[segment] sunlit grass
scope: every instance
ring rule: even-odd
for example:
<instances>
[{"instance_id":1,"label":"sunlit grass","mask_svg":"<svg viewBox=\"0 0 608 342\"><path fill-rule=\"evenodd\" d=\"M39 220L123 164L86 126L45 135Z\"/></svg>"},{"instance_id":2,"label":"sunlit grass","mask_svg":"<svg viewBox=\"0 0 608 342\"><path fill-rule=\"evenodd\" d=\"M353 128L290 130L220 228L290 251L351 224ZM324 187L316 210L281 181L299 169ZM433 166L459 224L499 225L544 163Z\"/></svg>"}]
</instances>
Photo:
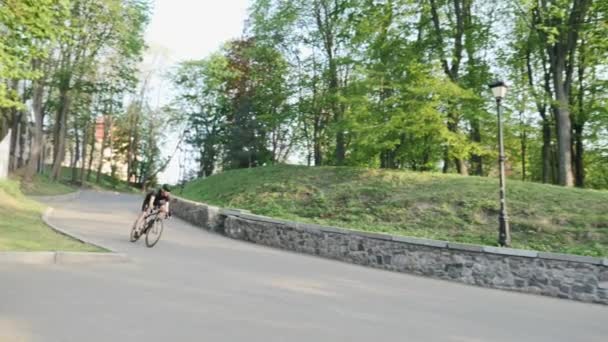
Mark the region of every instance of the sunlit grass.
<instances>
[{"instance_id":1,"label":"sunlit grass","mask_svg":"<svg viewBox=\"0 0 608 342\"><path fill-rule=\"evenodd\" d=\"M12 181L0 181L0 251L76 251L99 252L104 251L96 247L85 244L55 232L42 222L41 217L44 207L40 204L27 198L21 193L18 182Z\"/></svg>"},{"instance_id":2,"label":"sunlit grass","mask_svg":"<svg viewBox=\"0 0 608 342\"><path fill-rule=\"evenodd\" d=\"M231 171L186 184L182 197L226 207L246 209L258 214L306 222L331 225L354 229L469 243L496 245L498 221L498 181L492 178L472 177L427 173L330 167L275 166ZM508 180L508 205L511 222L513 246L519 248L597 256L608 256L608 192L566 188L555 186Z\"/></svg>"}]
</instances>

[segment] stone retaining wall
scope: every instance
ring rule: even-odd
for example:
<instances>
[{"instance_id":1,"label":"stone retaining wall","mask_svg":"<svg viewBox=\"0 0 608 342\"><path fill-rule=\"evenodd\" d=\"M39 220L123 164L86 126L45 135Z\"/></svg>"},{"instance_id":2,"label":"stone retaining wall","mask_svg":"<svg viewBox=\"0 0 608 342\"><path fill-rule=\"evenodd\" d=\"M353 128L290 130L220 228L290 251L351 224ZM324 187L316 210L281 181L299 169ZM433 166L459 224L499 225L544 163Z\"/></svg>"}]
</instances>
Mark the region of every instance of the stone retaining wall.
<instances>
[{"instance_id":1,"label":"stone retaining wall","mask_svg":"<svg viewBox=\"0 0 608 342\"><path fill-rule=\"evenodd\" d=\"M172 202L172 209L175 215L200 227L220 233L232 238L269 246L343 261L366 266L454 281L472 285L537 294L608 305L608 259L503 248L472 245L365 232L279 220L251 214L240 210L228 210L177 198Z\"/></svg>"}]
</instances>

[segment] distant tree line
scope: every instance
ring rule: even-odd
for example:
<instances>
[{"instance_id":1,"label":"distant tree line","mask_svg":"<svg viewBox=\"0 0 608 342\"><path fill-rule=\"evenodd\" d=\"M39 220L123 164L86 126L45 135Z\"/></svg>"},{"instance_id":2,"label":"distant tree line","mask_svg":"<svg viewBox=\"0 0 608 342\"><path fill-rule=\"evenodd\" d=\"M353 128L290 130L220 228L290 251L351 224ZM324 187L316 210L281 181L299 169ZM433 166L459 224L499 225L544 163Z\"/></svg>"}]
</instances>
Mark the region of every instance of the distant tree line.
<instances>
[{"instance_id":1,"label":"distant tree line","mask_svg":"<svg viewBox=\"0 0 608 342\"><path fill-rule=\"evenodd\" d=\"M119 164L126 165L128 179L139 183L151 181L160 163L157 140L163 131L163 116L150 108L146 97L148 75L142 75L139 68L145 48L144 32L150 17L150 5L147 0L1 0L0 6L0 140L11 130L11 170L22 172L26 180L30 180L50 162L49 172L52 179L59 179L63 164L72 166L71 181L82 182L95 176L98 183L103 166L111 165L112 174ZM101 142L96 142L96 127L103 130ZM50 147L50 154L45 153L45 147Z\"/></svg>"},{"instance_id":2,"label":"distant tree line","mask_svg":"<svg viewBox=\"0 0 608 342\"><path fill-rule=\"evenodd\" d=\"M497 128L494 101L487 85L500 76L511 84L506 101L506 140L510 175L521 179L570 186L608 188L608 62L608 2L600 0L511 0L491 1L469 0L255 0L251 7L244 37L227 43L213 55L204 59L184 62L171 75L177 93L173 105L192 128L186 140L196 149L200 177L224 169L249 167L282 162L298 157L309 165L346 165L422 171L456 172L460 174L486 176L496 172Z\"/></svg>"}]
</instances>

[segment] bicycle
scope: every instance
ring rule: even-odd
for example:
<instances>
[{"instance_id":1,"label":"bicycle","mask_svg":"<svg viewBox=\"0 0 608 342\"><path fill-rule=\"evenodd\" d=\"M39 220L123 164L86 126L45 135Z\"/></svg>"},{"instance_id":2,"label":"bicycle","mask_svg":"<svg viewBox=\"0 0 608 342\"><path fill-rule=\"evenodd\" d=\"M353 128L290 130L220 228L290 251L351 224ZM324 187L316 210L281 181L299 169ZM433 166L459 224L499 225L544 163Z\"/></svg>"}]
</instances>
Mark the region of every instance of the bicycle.
<instances>
[{"instance_id":1,"label":"bicycle","mask_svg":"<svg viewBox=\"0 0 608 342\"><path fill-rule=\"evenodd\" d=\"M138 219L133 226L130 236L130 241L134 243L138 240L141 236L146 235L145 240L146 246L150 248L155 246L159 241L163 231L164 227L163 223L164 219L160 217L160 210L155 209L141 220ZM140 233L136 234L138 230Z\"/></svg>"}]
</instances>

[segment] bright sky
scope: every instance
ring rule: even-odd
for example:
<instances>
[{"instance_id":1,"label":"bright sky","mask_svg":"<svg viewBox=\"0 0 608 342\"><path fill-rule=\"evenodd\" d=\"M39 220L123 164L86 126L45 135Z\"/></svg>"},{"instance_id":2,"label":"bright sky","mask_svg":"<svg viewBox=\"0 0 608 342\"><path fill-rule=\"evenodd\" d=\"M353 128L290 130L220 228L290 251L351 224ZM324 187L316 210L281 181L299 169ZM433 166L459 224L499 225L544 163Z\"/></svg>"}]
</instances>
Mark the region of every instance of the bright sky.
<instances>
[{"instance_id":1,"label":"bright sky","mask_svg":"<svg viewBox=\"0 0 608 342\"><path fill-rule=\"evenodd\" d=\"M241 35L250 0L154 0L154 12L146 36L148 43L154 46L159 45L168 49L173 60L194 59L203 58L218 48L224 42Z\"/></svg>"},{"instance_id":2,"label":"bright sky","mask_svg":"<svg viewBox=\"0 0 608 342\"><path fill-rule=\"evenodd\" d=\"M152 18L147 31L146 39L150 49L143 64L154 65L155 73L152 100L152 105L165 104L170 98L167 89L167 82L162 79L161 75L178 62L183 60L204 58L216 50L225 42L231 39L239 37L242 33L250 0L155 0ZM180 156L175 156L167 170L159 176L161 182L174 183L178 181ZM172 153L176 143L174 138L169 141L162 151L166 155Z\"/></svg>"}]
</instances>

